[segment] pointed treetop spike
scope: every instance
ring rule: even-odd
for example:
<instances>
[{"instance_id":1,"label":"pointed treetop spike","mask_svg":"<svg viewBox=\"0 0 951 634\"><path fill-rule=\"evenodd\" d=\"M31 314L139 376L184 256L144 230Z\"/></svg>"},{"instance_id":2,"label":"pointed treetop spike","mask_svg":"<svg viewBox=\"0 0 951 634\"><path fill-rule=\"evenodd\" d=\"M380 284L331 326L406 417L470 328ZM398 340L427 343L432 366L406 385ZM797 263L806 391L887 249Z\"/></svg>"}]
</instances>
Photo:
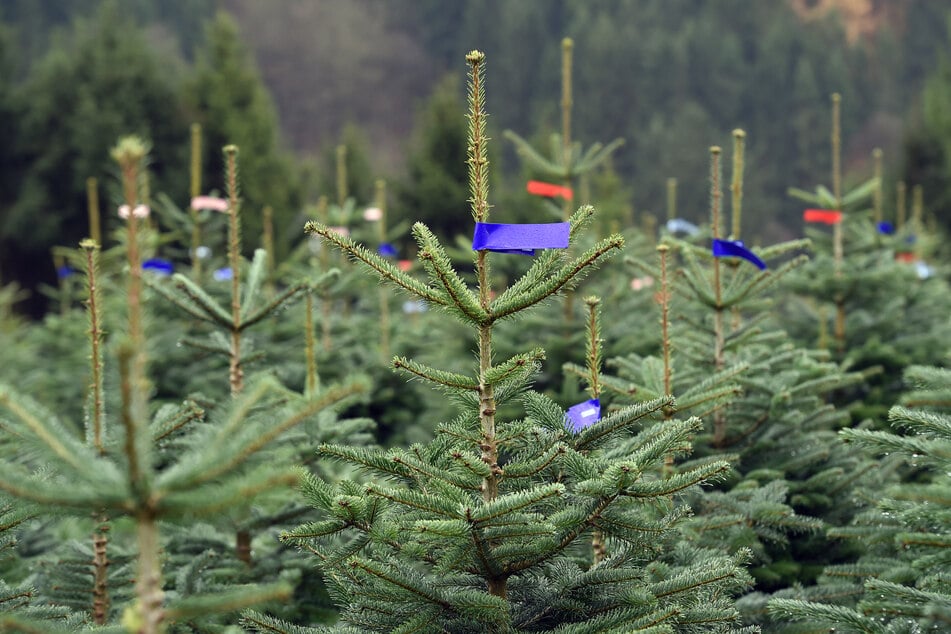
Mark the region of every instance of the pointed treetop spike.
<instances>
[{"instance_id":1,"label":"pointed treetop spike","mask_svg":"<svg viewBox=\"0 0 951 634\"><path fill-rule=\"evenodd\" d=\"M80 248L87 250L95 250L99 248L98 243L94 240L90 238L87 238L82 240L79 244Z\"/></svg>"},{"instance_id":2,"label":"pointed treetop spike","mask_svg":"<svg viewBox=\"0 0 951 634\"><path fill-rule=\"evenodd\" d=\"M738 128L733 130L733 136L738 139L740 139L745 138L746 134L744 130Z\"/></svg>"},{"instance_id":3,"label":"pointed treetop spike","mask_svg":"<svg viewBox=\"0 0 951 634\"><path fill-rule=\"evenodd\" d=\"M230 155L237 155L239 150L237 145L231 144L223 146L222 150L225 154Z\"/></svg>"},{"instance_id":4,"label":"pointed treetop spike","mask_svg":"<svg viewBox=\"0 0 951 634\"><path fill-rule=\"evenodd\" d=\"M563 50L567 51L571 51L573 47L573 38L565 37L562 41L562 46Z\"/></svg>"},{"instance_id":5,"label":"pointed treetop spike","mask_svg":"<svg viewBox=\"0 0 951 634\"><path fill-rule=\"evenodd\" d=\"M833 93L831 97L833 103L837 103L841 101L841 95L838 93Z\"/></svg>"},{"instance_id":6,"label":"pointed treetop spike","mask_svg":"<svg viewBox=\"0 0 951 634\"><path fill-rule=\"evenodd\" d=\"M590 307L594 307L598 305L601 301L600 297L592 295L584 298L584 303Z\"/></svg>"},{"instance_id":7,"label":"pointed treetop spike","mask_svg":"<svg viewBox=\"0 0 951 634\"><path fill-rule=\"evenodd\" d=\"M711 146L710 149L710 153L714 155L719 155L722 151L722 150L720 146Z\"/></svg>"},{"instance_id":8,"label":"pointed treetop spike","mask_svg":"<svg viewBox=\"0 0 951 634\"><path fill-rule=\"evenodd\" d=\"M476 66L484 62L485 54L481 51L477 50L473 50L466 55L466 59L471 65Z\"/></svg>"},{"instance_id":9,"label":"pointed treetop spike","mask_svg":"<svg viewBox=\"0 0 951 634\"><path fill-rule=\"evenodd\" d=\"M670 246L664 243L660 243L656 248L656 250L662 253L664 253L670 250Z\"/></svg>"},{"instance_id":10,"label":"pointed treetop spike","mask_svg":"<svg viewBox=\"0 0 951 634\"><path fill-rule=\"evenodd\" d=\"M874 148L872 152L873 157L877 159L878 159L882 158L883 154L883 152L881 148Z\"/></svg>"}]
</instances>

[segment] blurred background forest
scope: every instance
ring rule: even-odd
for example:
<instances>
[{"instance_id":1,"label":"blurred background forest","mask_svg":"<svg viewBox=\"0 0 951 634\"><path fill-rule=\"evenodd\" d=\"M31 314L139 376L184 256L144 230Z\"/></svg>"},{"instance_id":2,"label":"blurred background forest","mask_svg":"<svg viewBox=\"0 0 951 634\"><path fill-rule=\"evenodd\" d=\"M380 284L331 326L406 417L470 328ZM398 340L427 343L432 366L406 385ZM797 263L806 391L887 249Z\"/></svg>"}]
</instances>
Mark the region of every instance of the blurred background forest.
<instances>
[{"instance_id":1,"label":"blurred background forest","mask_svg":"<svg viewBox=\"0 0 951 634\"><path fill-rule=\"evenodd\" d=\"M121 134L137 133L152 141L151 189L188 206L189 125L201 122L204 132L203 189L221 189L220 146L230 142L241 146L246 225L251 236L260 230L260 209L272 205L278 227L278 257L301 239L306 207L322 195L335 196L335 147L347 145L348 191L359 204L371 204L375 178L388 180L392 218L422 219L444 234L468 227L465 157L464 54L475 47L486 52L489 67L488 104L496 180L492 197L528 217L542 207L524 193L525 172L502 130L510 129L538 144L560 128L561 38L574 38L573 138L586 146L623 136L626 143L591 181L592 200L619 223L641 222L644 214L665 215L667 178L678 179L678 216L697 222L706 216L708 146L730 144L730 130L741 126L747 133L746 202L751 241L767 242L800 234L800 205L786 196L786 189L829 182L829 94L842 93L846 185L871 177L873 147L885 150L886 200L892 201L897 180L924 186L925 208L941 222L951 223L951 52L948 2L917 0L311 0L179 0L1 0L0 23L0 283L16 282L33 293L21 306L37 315L45 306L36 286L56 278L50 248L75 244L87 234L86 179L95 176L103 185L104 208L112 209L117 180L107 151ZM106 213L107 230L119 221Z\"/></svg>"}]
</instances>

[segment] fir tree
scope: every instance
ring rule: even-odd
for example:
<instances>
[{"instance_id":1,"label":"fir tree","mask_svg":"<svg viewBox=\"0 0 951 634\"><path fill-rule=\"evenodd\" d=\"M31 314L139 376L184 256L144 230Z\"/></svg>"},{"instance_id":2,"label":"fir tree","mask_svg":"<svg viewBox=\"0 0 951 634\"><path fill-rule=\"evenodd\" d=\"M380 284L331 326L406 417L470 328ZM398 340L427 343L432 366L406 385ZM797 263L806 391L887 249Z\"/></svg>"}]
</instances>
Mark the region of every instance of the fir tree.
<instances>
[{"instance_id":1,"label":"fir tree","mask_svg":"<svg viewBox=\"0 0 951 634\"><path fill-rule=\"evenodd\" d=\"M414 225L420 260L430 279L423 283L321 223L311 222L306 228L342 250L388 282L455 317L477 333L479 366L474 374L448 372L397 356L392 363L405 374L434 384L462 407L456 419L440 425L432 443L384 451L325 444L319 453L362 468L372 475L364 482L344 480L334 486L307 474L302 492L324 517L286 534L283 538L316 554L343 612L337 631L567 632L726 631L736 616L728 596L747 582L739 560L679 543L677 526L686 511L677 501L681 491L711 480L728 468L722 461L703 461L664 478L658 466L664 455L685 453L699 420L672 421L636 432L673 401L667 396L625 407L576 432L566 425L564 409L527 387L544 352L536 349L493 364L493 332L498 321L511 318L572 286L624 243L620 236L611 235L573 258L558 250L543 251L525 275L491 299L490 251L475 251L476 289L470 288L450 264L443 248L425 224ZM469 165L472 217L479 223L489 219L482 52L474 51L466 57L471 68L469 103ZM263 632L305 631L250 612L245 622ZM576 239L594 211L584 206L570 217L572 241ZM592 560L591 537L596 530L609 548L604 559ZM518 402L526 409L524 419L506 413Z\"/></svg>"},{"instance_id":2,"label":"fir tree","mask_svg":"<svg viewBox=\"0 0 951 634\"><path fill-rule=\"evenodd\" d=\"M243 148L245 173L242 185L246 212L244 222L246 230L258 236L263 229L262 210L269 205L275 210L275 220L280 227L287 225L299 200L299 182L287 156L280 149L278 123L274 105L247 50L241 41L236 21L225 12L220 12L206 26L206 47L199 52L195 73L187 85L185 99L194 112L196 119L202 126L207 146L215 148L233 144ZM209 153L203 164L204 181L213 182L226 166L217 153ZM282 251L274 255L279 259L286 254Z\"/></svg>"},{"instance_id":3,"label":"fir tree","mask_svg":"<svg viewBox=\"0 0 951 634\"><path fill-rule=\"evenodd\" d=\"M816 569L846 556L816 538L826 522L844 526L858 510L850 498L858 477L869 475L866 462L836 442L835 430L849 422L849 414L826 403L826 393L863 381L861 373L848 373L831 361L828 353L797 346L771 313L771 291L806 261L800 255L771 270L764 263L795 252L809 243L797 240L745 252L750 261L715 256L705 230L696 243L665 235L659 249L659 267L646 261L627 258L641 276L652 280L661 314L659 350L623 354L607 362L615 370L602 378L603 390L620 403L652 398L667 393L677 396L676 405L663 410L667 420L677 416L703 416L710 423L694 442L697 456L732 460L737 468L719 487L689 497L696 514L688 523L692 541L710 548L749 549L753 554L751 572L757 581L756 591L737 601L747 623L762 623L767 593L794 583L811 583ZM730 187L731 216L725 214L720 148L711 150L711 220L708 228L713 240L741 245L743 194L745 133L734 132L733 172ZM585 377L582 367L568 364L566 370ZM670 471L679 467L670 457L665 464ZM761 268L751 264L762 257Z\"/></svg>"},{"instance_id":4,"label":"fir tree","mask_svg":"<svg viewBox=\"0 0 951 634\"><path fill-rule=\"evenodd\" d=\"M900 458L912 471L886 489L885 494L868 497L869 508L849 526L830 530L830 536L860 542L865 552L856 562L827 568L818 592L809 594L790 592L769 602L769 609L778 619L800 621L844 631L880 634L903 632L945 631L951 621L951 588L948 583L950 572L947 554L951 508L948 504L951 466L948 449L951 444L951 417L948 413L951 372L942 368L915 366L908 369L905 378L915 389L890 410L888 418L894 431L851 429L842 431L843 440L859 444L880 458L882 469Z\"/></svg>"},{"instance_id":5,"label":"fir tree","mask_svg":"<svg viewBox=\"0 0 951 634\"><path fill-rule=\"evenodd\" d=\"M208 418L190 402L154 409L150 403L147 315L148 311L143 283L143 253L148 242L150 209L142 203L142 172L148 146L136 138L125 138L112 150L121 171L127 228L125 243L127 259L127 325L117 337L120 385L117 412L102 409L101 377L92 381L86 444L46 406L7 386L0 387L0 417L5 434L16 439L20 452L6 452L0 465L0 488L17 498L34 502L43 513L53 511L87 517L129 518L136 536L134 600L112 611L102 602L110 579L96 572L87 586L88 597L95 597L91 611L104 617L101 622L114 624L119 614L127 630L147 634L158 634L174 623L201 623L214 614L289 595L287 583L253 584L216 581L202 577L205 558L181 567L166 585L162 549L173 555L178 549L162 538L169 533L167 521L195 527L196 518L221 518L230 508L244 506L252 497L298 480L283 460L267 461L256 459L260 452L294 428L360 389L358 384L327 386L303 398L292 394L269 377L252 377L243 392ZM273 311L273 305L261 305L251 292L237 308L244 308L245 324L254 324L255 310ZM199 294L190 314L215 321L219 311ZM95 570L103 572L108 562L99 558L100 540L93 540ZM233 383L242 381L240 358L231 366ZM28 628L27 621L16 616L10 628ZM66 569L56 580L66 582L77 577ZM234 178L230 182L233 204L238 200ZM36 623L33 631L54 631ZM95 378L97 365L95 353L91 365ZM93 327L91 341L98 337Z\"/></svg>"}]
</instances>

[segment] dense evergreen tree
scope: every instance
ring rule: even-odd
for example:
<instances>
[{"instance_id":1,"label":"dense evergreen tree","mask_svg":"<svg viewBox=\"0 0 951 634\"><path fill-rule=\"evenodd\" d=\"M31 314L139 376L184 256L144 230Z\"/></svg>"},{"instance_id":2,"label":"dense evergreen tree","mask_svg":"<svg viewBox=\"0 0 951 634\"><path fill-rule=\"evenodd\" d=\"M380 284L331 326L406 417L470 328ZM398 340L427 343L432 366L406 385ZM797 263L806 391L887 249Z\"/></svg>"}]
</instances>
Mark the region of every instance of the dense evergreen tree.
<instances>
[{"instance_id":1,"label":"dense evergreen tree","mask_svg":"<svg viewBox=\"0 0 951 634\"><path fill-rule=\"evenodd\" d=\"M335 445L322 445L321 454L368 470L369 481L344 480L334 486L314 477L308 478L302 490L323 517L283 536L316 555L344 612L337 628L316 628L316 632L400 631L614 633L634 631L729 632L737 615L729 597L748 582L739 564L745 553L733 557L684 543L678 527L686 512L677 501L681 491L716 477L728 467L722 460L685 464L675 475L662 476L659 465L665 454L683 454L700 422L695 418L650 425L651 416L672 403L670 396L641 402L575 427L566 423L565 411L528 387L543 351L522 352L496 365L492 357L495 322L518 318L518 314L571 286L624 243L618 234L600 241L575 257L557 248L539 253L530 271L493 299L489 273L490 249L479 249L472 255L479 283L471 289L454 269L438 239L420 222L413 227L428 282L418 281L325 225L310 222L307 229L356 258L386 281L441 308L477 333L479 366L475 376L445 371L403 358L393 359L396 368L434 384L460 405L460 416L439 426L434 442L382 452ZM482 52L467 55L471 68L468 159L472 218L477 222L489 221ZM591 298L588 332L591 388L597 396L600 350L596 299ZM265 633L304 631L258 614L247 614L246 623ZM594 212L586 205L570 218L570 233L575 240ZM503 413L515 402L522 402L526 417L515 418Z\"/></svg>"},{"instance_id":2,"label":"dense evergreen tree","mask_svg":"<svg viewBox=\"0 0 951 634\"><path fill-rule=\"evenodd\" d=\"M263 227L262 216L265 205L273 208L275 225L280 228L287 227L298 211L300 186L299 180L291 161L281 148L279 127L273 103L233 18L220 11L206 27L205 45L198 53L195 71L185 87L185 98L194 117L202 125L205 147L219 148L232 143L242 148L246 177L242 182L242 196L245 212L244 225L250 234L260 235ZM206 189L221 188L222 161L217 152L207 152L203 164L203 183L207 184ZM277 258L285 254L287 237L281 233Z\"/></svg>"},{"instance_id":3,"label":"dense evergreen tree","mask_svg":"<svg viewBox=\"0 0 951 634\"><path fill-rule=\"evenodd\" d=\"M32 287L41 279L53 280L53 271L49 263L49 249L57 243L74 244L88 233L86 209L86 178L110 173L108 149L121 134L137 133L151 141L153 148L152 189L184 196L186 183L183 158L186 147L187 130L176 85L148 45L146 33L130 21L120 17L114 5L107 4L91 19L77 19L64 46L53 49L40 61L20 97L25 107L19 123L19 163L22 167L16 202L0 223L0 248L7 272ZM103 194L104 207L112 209L118 198ZM116 226L109 219L104 231Z\"/></svg>"},{"instance_id":4,"label":"dense evergreen tree","mask_svg":"<svg viewBox=\"0 0 951 634\"><path fill-rule=\"evenodd\" d=\"M894 483L878 495L863 496L868 507L851 525L829 531L832 537L856 542L864 553L855 563L828 567L818 588L806 592L792 591L770 602L770 609L779 621L805 621L810 625L866 634L945 631L951 619L951 592L947 551L951 538L949 527L951 518L948 446L951 441L951 421L947 409L951 374L947 369L917 366L908 369L905 377L913 389L887 415L893 431L843 430L843 437L882 457L882 465L895 470L897 461L906 463L903 481ZM793 624L787 631L802 631Z\"/></svg>"},{"instance_id":5,"label":"dense evergreen tree","mask_svg":"<svg viewBox=\"0 0 951 634\"><path fill-rule=\"evenodd\" d=\"M922 186L926 208L938 218L945 227L951 226L951 179L948 175L951 168L951 115L948 111L947 104L951 98L951 48L944 48L939 54L936 67L929 76L922 95L920 111L916 113L916 125L905 141L905 163L903 167L903 179L909 184ZM951 31L951 15L947 25Z\"/></svg>"},{"instance_id":6,"label":"dense evergreen tree","mask_svg":"<svg viewBox=\"0 0 951 634\"><path fill-rule=\"evenodd\" d=\"M466 135L461 85L458 76L448 75L434 90L419 115L414 142L407 161L407 178L398 185L396 211L397 217L422 221L442 238L450 238L460 231L459 218L465 217L468 178L465 165L466 147Z\"/></svg>"},{"instance_id":7,"label":"dense evergreen tree","mask_svg":"<svg viewBox=\"0 0 951 634\"><path fill-rule=\"evenodd\" d=\"M17 125L5 125L0 132L0 216L5 217L16 200L18 180L20 168L16 163ZM0 116L5 121L11 122L19 119L19 109L14 99L13 54L15 48L11 30L4 24L0 22ZM0 257L0 284L9 279L10 274L4 275L4 266L10 266L11 262L5 258ZM0 228L0 236L4 235Z\"/></svg>"}]
</instances>

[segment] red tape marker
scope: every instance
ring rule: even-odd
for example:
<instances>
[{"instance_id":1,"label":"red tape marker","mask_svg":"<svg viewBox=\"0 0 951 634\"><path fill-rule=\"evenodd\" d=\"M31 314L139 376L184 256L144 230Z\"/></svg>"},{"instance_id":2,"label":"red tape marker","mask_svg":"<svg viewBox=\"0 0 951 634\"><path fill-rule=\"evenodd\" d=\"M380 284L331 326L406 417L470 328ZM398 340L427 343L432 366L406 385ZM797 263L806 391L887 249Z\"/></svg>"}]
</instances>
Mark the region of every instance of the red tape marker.
<instances>
[{"instance_id":1,"label":"red tape marker","mask_svg":"<svg viewBox=\"0 0 951 634\"><path fill-rule=\"evenodd\" d=\"M908 263L914 263L916 260L916 255L912 252L905 252L903 253L896 253L895 256L896 261Z\"/></svg>"},{"instance_id":2,"label":"red tape marker","mask_svg":"<svg viewBox=\"0 0 951 634\"><path fill-rule=\"evenodd\" d=\"M571 188L538 181L528 181L527 186L527 190L529 193L546 197L553 197L560 196L567 200L573 200L573 192Z\"/></svg>"},{"instance_id":3,"label":"red tape marker","mask_svg":"<svg viewBox=\"0 0 951 634\"><path fill-rule=\"evenodd\" d=\"M811 209L806 209L803 217L806 222L821 223L832 225L841 223L842 218L842 212L837 210Z\"/></svg>"}]
</instances>

